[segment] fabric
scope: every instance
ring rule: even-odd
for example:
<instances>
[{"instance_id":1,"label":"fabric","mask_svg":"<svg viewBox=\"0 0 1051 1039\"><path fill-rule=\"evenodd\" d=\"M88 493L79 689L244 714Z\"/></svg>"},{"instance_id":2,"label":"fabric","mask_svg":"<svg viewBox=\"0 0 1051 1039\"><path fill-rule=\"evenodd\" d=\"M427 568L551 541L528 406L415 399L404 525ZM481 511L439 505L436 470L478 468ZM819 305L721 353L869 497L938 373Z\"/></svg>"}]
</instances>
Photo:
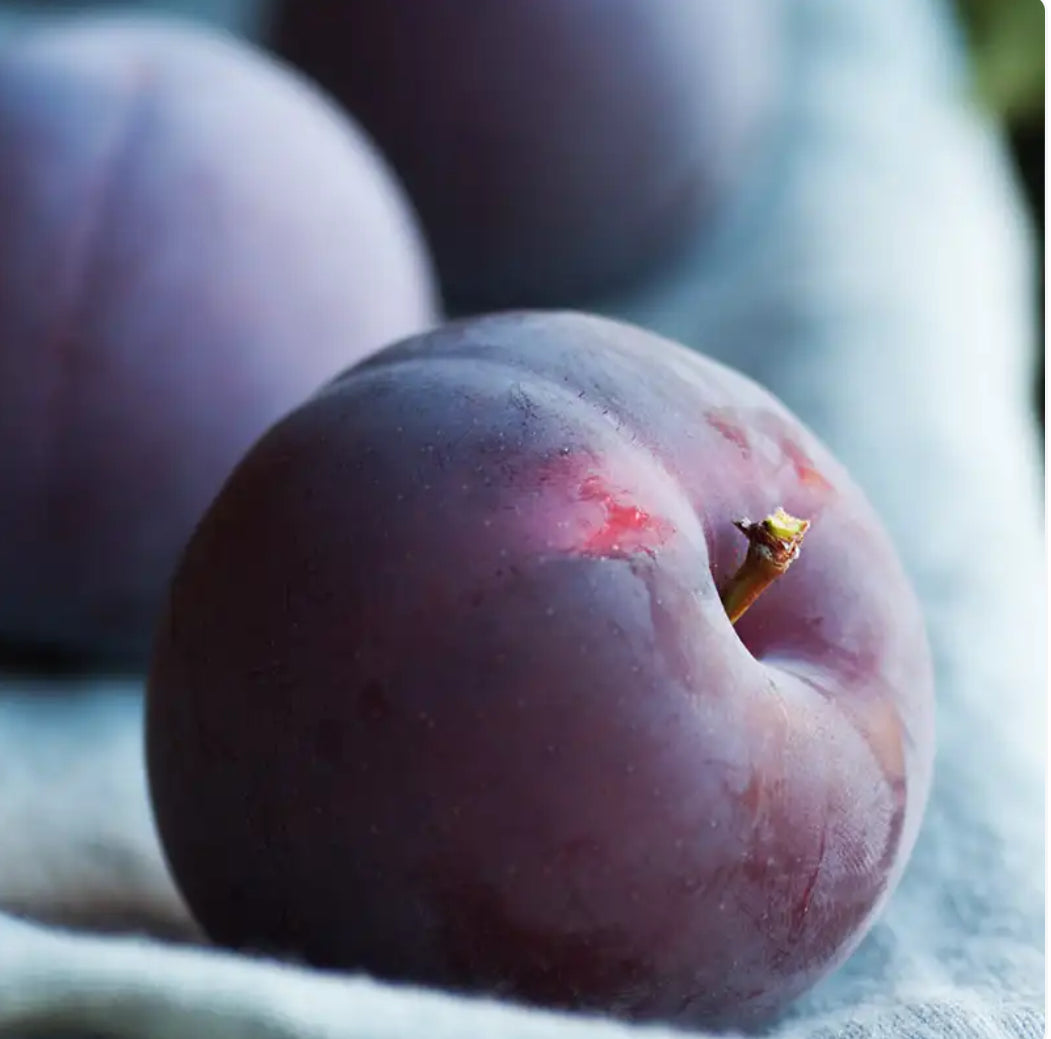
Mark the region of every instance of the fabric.
<instances>
[{"instance_id":1,"label":"fabric","mask_svg":"<svg viewBox=\"0 0 1051 1039\"><path fill-rule=\"evenodd\" d=\"M800 1002L773 1032L780 1039L1027 1039L1044 1035L1043 860L1046 615L1039 456L1029 405L1034 311L1031 239L997 134L968 108L958 43L946 10L930 0L781 0L770 7L782 21L784 90L778 128L719 222L673 270L617 300L581 302L674 336L744 370L774 390L828 442L867 490L888 525L923 600L937 667L939 748L931 803L911 865L882 919L849 962ZM141 759L141 690L136 682L41 683L9 676L0 687L0 906L37 922L0 914L0 1036L45 1029L66 1036L346 1039L608 1039L673 1033L534 1011L249 959L196 947L158 854L151 826Z\"/></svg>"}]
</instances>

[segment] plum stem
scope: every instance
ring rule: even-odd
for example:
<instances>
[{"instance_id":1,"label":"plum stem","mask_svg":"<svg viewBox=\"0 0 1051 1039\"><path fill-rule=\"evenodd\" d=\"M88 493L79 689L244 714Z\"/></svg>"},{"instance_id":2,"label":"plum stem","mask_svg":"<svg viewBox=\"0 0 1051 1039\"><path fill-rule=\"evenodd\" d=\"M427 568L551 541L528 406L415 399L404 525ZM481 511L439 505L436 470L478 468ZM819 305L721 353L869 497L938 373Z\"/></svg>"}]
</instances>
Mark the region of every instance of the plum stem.
<instances>
[{"instance_id":1,"label":"plum stem","mask_svg":"<svg viewBox=\"0 0 1051 1039\"><path fill-rule=\"evenodd\" d=\"M784 574L798 556L803 539L810 524L809 520L795 518L779 507L762 521L755 522L745 519L735 520L734 524L748 539L748 549L743 562L721 591L721 600L732 625L740 619L767 587Z\"/></svg>"}]
</instances>

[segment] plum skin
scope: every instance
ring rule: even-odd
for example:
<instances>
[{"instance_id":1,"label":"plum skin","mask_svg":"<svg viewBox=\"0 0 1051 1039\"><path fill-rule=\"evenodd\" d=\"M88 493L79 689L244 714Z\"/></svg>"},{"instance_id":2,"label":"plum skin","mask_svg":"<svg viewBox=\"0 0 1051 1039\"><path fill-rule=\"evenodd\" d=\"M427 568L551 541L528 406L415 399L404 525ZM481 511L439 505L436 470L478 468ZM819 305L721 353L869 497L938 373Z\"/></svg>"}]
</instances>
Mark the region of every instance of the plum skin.
<instances>
[{"instance_id":1,"label":"plum skin","mask_svg":"<svg viewBox=\"0 0 1051 1039\"><path fill-rule=\"evenodd\" d=\"M864 497L820 443L770 395L741 375L638 329L591 316L537 312L462 321L391 347L349 371L268 432L234 472L192 539L175 578L147 684L147 756L154 811L173 874L201 924L218 943L295 954L313 963L554 1005L693 1024L750 1025L769 1017L849 955L894 887L914 842L928 791L932 754L932 679L921 615L892 548ZM734 517L763 515L777 504L814 522L800 558L733 629L715 590L744 554Z\"/></svg>"},{"instance_id":2,"label":"plum skin","mask_svg":"<svg viewBox=\"0 0 1051 1039\"><path fill-rule=\"evenodd\" d=\"M758 0L572 0L385 0L284 0L275 15L274 47L332 93L371 132L402 177L425 226L447 302L460 313L496 308L574 304L638 277L673 257L744 176L758 149L775 105L779 60L777 16Z\"/></svg>"},{"instance_id":3,"label":"plum skin","mask_svg":"<svg viewBox=\"0 0 1051 1039\"><path fill-rule=\"evenodd\" d=\"M142 665L177 554L229 471L254 440L307 393L370 350L434 323L435 295L428 262L406 201L372 145L310 86L234 40L166 20L110 16L82 18L10 38L0 53L0 486L0 636L8 643L62 648L74 655Z\"/></svg>"}]
</instances>

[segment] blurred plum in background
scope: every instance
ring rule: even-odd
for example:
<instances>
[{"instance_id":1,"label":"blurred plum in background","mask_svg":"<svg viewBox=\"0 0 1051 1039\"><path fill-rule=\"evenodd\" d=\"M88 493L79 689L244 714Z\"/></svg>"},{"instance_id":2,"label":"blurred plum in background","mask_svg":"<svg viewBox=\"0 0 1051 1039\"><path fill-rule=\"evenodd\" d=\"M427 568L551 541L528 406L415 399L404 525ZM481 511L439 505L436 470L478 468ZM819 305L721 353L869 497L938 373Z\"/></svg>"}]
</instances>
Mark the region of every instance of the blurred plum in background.
<instances>
[{"instance_id":1,"label":"blurred plum in background","mask_svg":"<svg viewBox=\"0 0 1051 1039\"><path fill-rule=\"evenodd\" d=\"M777 13L756 0L450 0L286 0L275 13L274 46L330 90L369 131L390 158L419 210L449 304L459 310L572 303L641 274L668 257L693 234L747 165L777 90Z\"/></svg>"},{"instance_id":2,"label":"blurred plum in background","mask_svg":"<svg viewBox=\"0 0 1051 1039\"><path fill-rule=\"evenodd\" d=\"M325 379L393 338L423 329L433 321L435 295L418 233L404 198L370 143L311 87L233 40L162 20L89 17L8 39L0 56L0 636L9 645L43 646L96 658L135 662L145 658L157 606L179 551L230 467L273 420Z\"/></svg>"}]
</instances>

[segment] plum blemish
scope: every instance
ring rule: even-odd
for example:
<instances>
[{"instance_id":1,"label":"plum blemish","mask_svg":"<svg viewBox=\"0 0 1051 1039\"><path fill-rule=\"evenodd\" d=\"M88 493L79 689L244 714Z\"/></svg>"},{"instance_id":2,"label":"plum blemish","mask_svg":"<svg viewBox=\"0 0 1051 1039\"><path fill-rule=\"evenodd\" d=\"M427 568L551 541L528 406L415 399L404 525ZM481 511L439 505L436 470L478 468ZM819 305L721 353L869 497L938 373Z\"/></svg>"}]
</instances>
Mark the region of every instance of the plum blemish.
<instances>
[{"instance_id":1,"label":"plum blemish","mask_svg":"<svg viewBox=\"0 0 1051 1039\"><path fill-rule=\"evenodd\" d=\"M590 529L579 549L586 554L609 556L619 556L642 552L651 554L667 540L673 529L667 520L653 515L614 491L598 475L591 475L582 483L579 493L581 501L599 503L604 511L599 525Z\"/></svg>"},{"instance_id":2,"label":"plum blemish","mask_svg":"<svg viewBox=\"0 0 1051 1039\"><path fill-rule=\"evenodd\" d=\"M826 491L831 488L831 483L814 467L810 458L797 443L789 438L781 438L780 445L785 457L791 464L797 477L804 486L819 490Z\"/></svg>"},{"instance_id":3,"label":"plum blemish","mask_svg":"<svg viewBox=\"0 0 1051 1039\"><path fill-rule=\"evenodd\" d=\"M742 426L731 417L733 413L732 409L721 409L717 408L708 410L704 416L706 422L715 430L728 441L737 447L743 457L747 459L751 457L751 446L748 438Z\"/></svg>"},{"instance_id":4,"label":"plum blemish","mask_svg":"<svg viewBox=\"0 0 1051 1039\"><path fill-rule=\"evenodd\" d=\"M728 442L736 447L744 459L751 459L753 455L753 436L760 435L760 443L765 440L773 447L773 457L767 457L768 464L780 465L786 462L791 466L800 482L805 486L815 490L826 491L832 487L830 481L817 470L808 454L784 429L780 421L758 411L729 408L713 408L704 413L705 422Z\"/></svg>"}]
</instances>

